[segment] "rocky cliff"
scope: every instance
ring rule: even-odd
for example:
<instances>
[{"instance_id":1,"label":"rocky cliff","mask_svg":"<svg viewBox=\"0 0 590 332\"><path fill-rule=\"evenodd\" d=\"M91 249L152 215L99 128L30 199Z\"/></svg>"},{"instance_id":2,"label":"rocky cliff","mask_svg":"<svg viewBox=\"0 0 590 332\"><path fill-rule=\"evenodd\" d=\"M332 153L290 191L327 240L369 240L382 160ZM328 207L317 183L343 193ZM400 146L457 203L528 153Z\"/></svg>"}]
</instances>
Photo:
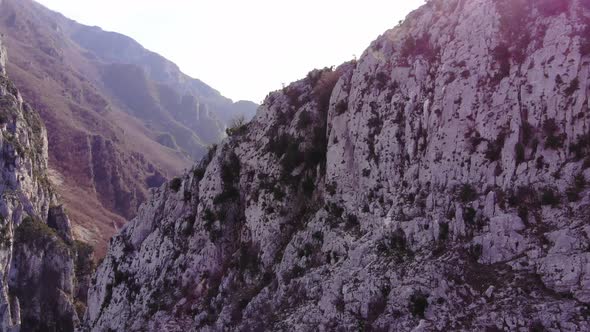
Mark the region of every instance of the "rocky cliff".
<instances>
[{"instance_id":1,"label":"rocky cliff","mask_svg":"<svg viewBox=\"0 0 590 332\"><path fill-rule=\"evenodd\" d=\"M590 65L590 2L583 0L432 0L373 42L360 59L334 69L314 70L304 79L269 95L251 124L233 129L229 137L188 173L154 190L133 220L115 237L90 289L85 323L88 330L167 331L203 330L342 331L370 330L381 331L522 330L577 331L590 329L590 197L586 189L590 173L589 93Z\"/></svg>"},{"instance_id":2,"label":"rocky cliff","mask_svg":"<svg viewBox=\"0 0 590 332\"><path fill-rule=\"evenodd\" d=\"M0 290L0 331L73 331L79 320L78 313L84 313L84 304L77 300L86 298L76 295L75 290L81 283L76 281L76 275L83 281L92 271L91 251L80 251L87 246L73 240L70 221L59 201L48 179L48 167L47 134L41 119L23 99L7 76L5 66L6 52L0 40L0 166ZM74 258L85 263L76 265Z\"/></svg>"}]
</instances>

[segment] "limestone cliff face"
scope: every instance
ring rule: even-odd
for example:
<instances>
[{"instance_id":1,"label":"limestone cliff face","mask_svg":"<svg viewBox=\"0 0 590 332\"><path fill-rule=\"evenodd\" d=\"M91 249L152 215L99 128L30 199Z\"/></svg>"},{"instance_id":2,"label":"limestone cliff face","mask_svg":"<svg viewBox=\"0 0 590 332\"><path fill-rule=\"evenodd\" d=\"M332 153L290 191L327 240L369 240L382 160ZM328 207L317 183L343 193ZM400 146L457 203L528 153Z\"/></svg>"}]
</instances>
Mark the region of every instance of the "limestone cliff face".
<instances>
[{"instance_id":1,"label":"limestone cliff face","mask_svg":"<svg viewBox=\"0 0 590 332\"><path fill-rule=\"evenodd\" d=\"M420 331L443 330L588 330L590 297L590 198L586 192L590 173L589 94L590 62L590 1L433 0L409 15L405 22L376 39L359 60L332 70L313 71L304 79L268 96L251 124L237 129L189 173L155 190L136 216L114 239L90 289L85 324L89 330L217 330L330 331L337 330Z\"/></svg>"},{"instance_id":2,"label":"limestone cliff face","mask_svg":"<svg viewBox=\"0 0 590 332\"><path fill-rule=\"evenodd\" d=\"M74 258L76 251L72 237L70 221L58 201L47 177L47 143L46 130L38 115L23 101L21 95L7 78L5 69L6 53L0 40L0 262L0 331L72 331L79 320L74 306L75 269Z\"/></svg>"}]
</instances>

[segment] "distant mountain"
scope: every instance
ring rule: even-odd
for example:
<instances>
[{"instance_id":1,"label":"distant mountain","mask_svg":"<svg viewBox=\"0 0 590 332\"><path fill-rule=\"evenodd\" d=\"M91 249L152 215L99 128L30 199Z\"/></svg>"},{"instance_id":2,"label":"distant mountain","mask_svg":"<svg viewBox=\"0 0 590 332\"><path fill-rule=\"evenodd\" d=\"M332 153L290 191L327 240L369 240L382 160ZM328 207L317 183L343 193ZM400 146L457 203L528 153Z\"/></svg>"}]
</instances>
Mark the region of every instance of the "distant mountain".
<instances>
[{"instance_id":1,"label":"distant mountain","mask_svg":"<svg viewBox=\"0 0 590 332\"><path fill-rule=\"evenodd\" d=\"M81 25L30 0L5 0L0 2L0 32L5 35L5 42L11 50L7 70L24 96L40 113L48 129L49 143L49 161L52 176L74 221L74 233L79 237L95 243L101 254L110 235L128 219L132 217L140 203L144 201L149 187L158 186L203 155L208 145L218 142L225 135L224 130L228 122L241 115L251 119L258 105L248 102L235 103L204 83L183 74L175 64L156 54L145 49L131 38L92 27Z\"/></svg>"}]
</instances>

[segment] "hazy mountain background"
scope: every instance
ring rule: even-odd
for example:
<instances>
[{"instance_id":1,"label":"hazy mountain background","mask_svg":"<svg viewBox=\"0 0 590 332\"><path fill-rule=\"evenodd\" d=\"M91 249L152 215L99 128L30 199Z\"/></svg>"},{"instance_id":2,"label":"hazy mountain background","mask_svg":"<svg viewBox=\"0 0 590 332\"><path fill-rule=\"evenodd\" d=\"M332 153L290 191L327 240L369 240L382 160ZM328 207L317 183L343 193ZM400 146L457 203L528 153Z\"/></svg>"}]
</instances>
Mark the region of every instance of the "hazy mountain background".
<instances>
[{"instance_id":1,"label":"hazy mountain background","mask_svg":"<svg viewBox=\"0 0 590 332\"><path fill-rule=\"evenodd\" d=\"M234 118L243 115L248 119L254 115L258 105L247 101L234 102L203 82L183 74L175 64L144 48L132 39L123 35L79 24L30 0L5 0L0 3L0 31L9 50L8 71L23 95L40 114L48 129L51 176L74 222L74 235L95 245L101 255L110 236L128 219L132 218L140 203L146 199L149 188L158 186L200 158L210 144L217 142L223 137L226 124Z\"/></svg>"}]
</instances>

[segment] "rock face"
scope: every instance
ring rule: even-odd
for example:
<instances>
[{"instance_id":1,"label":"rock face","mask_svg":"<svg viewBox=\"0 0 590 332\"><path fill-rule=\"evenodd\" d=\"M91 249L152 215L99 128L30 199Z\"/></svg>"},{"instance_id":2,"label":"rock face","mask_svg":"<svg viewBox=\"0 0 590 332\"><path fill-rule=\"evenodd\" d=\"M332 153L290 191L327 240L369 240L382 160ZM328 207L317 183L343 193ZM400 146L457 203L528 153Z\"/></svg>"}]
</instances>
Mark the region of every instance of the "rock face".
<instances>
[{"instance_id":1,"label":"rock face","mask_svg":"<svg viewBox=\"0 0 590 332\"><path fill-rule=\"evenodd\" d=\"M234 103L206 84L183 74L177 66L159 55L145 49L131 38L94 27L84 26L46 8L32 0L5 0L0 3L0 28L12 55L8 62L8 73L25 98L40 114L48 129L49 149L49 163L56 188L69 212L74 224L74 235L94 244L100 256L104 254L108 240L125 221L134 217L138 207L147 198L148 189L155 183L149 179L162 177L167 180L189 168L194 161L202 158L209 144L220 142L228 121L241 114L251 117L258 105L245 102Z\"/></svg>"},{"instance_id":2,"label":"rock face","mask_svg":"<svg viewBox=\"0 0 590 332\"><path fill-rule=\"evenodd\" d=\"M251 123L238 129L188 173L153 191L132 221L115 237L90 289L84 326L89 330L164 331L208 330L341 331L371 330L384 331L528 330L577 331L590 329L590 197L586 188L590 173L589 149L590 1L475 0L432 0L408 16L405 22L376 39L359 60L332 70L313 71L304 79L270 95Z\"/></svg>"},{"instance_id":3,"label":"rock face","mask_svg":"<svg viewBox=\"0 0 590 332\"><path fill-rule=\"evenodd\" d=\"M74 259L79 251L73 241L70 221L58 199L48 179L48 158L46 130L38 115L23 100L20 94L7 77L5 68L6 52L0 40L0 166L0 270L0 331L73 331L79 320L75 305L74 288L76 284ZM90 253L82 253L79 258L87 257Z\"/></svg>"}]
</instances>

